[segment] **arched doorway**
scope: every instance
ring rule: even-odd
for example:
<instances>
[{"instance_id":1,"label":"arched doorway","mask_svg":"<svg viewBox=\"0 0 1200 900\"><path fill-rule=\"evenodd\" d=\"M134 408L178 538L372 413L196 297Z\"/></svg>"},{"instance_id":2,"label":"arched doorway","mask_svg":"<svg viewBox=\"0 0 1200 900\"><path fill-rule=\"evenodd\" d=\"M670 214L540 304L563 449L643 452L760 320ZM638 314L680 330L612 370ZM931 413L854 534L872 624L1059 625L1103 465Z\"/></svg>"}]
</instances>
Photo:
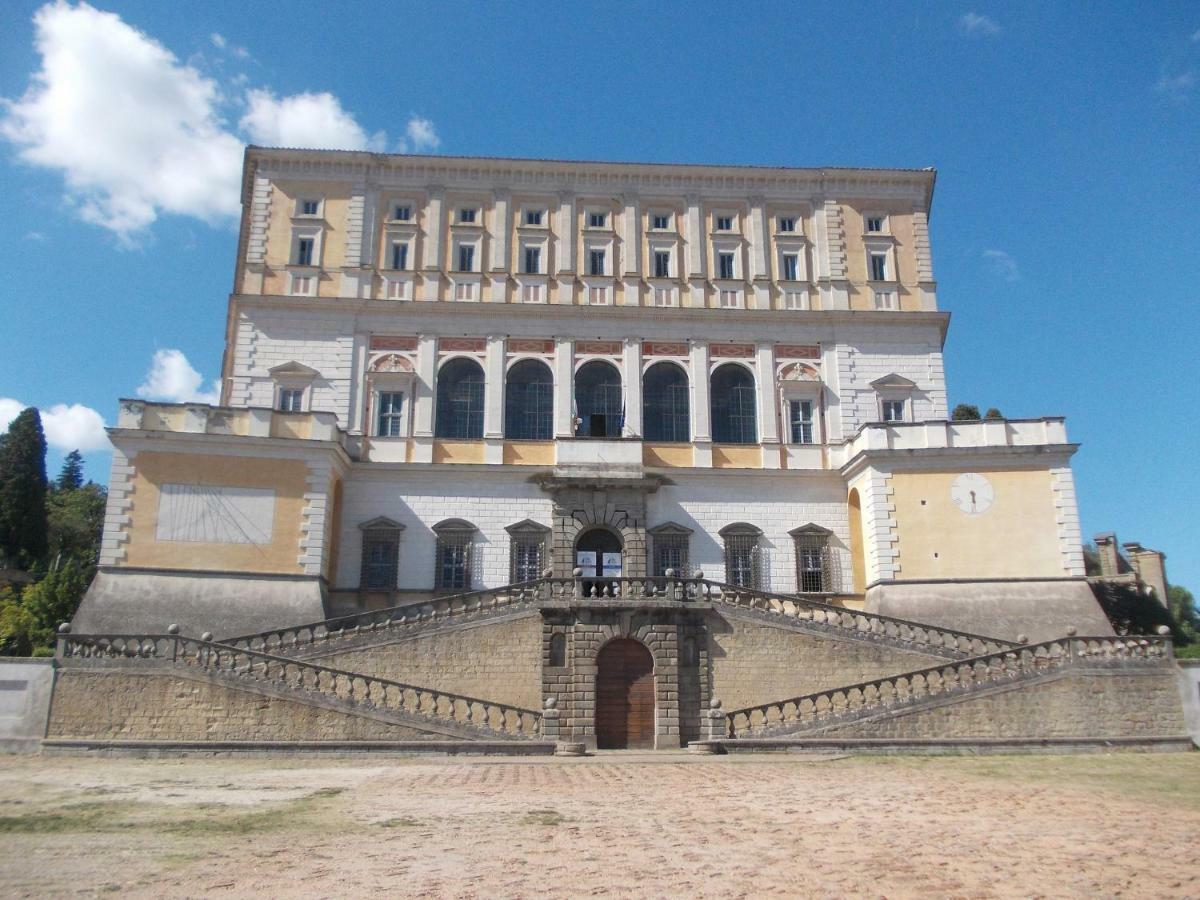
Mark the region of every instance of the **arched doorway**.
<instances>
[{"instance_id":1,"label":"arched doorway","mask_svg":"<svg viewBox=\"0 0 1200 900\"><path fill-rule=\"evenodd\" d=\"M630 639L616 639L605 645L597 656L595 725L597 749L654 748L655 715L654 667L652 654L641 642Z\"/></svg>"},{"instance_id":2,"label":"arched doorway","mask_svg":"<svg viewBox=\"0 0 1200 900\"><path fill-rule=\"evenodd\" d=\"M586 594L599 593L601 586L605 581L621 577L623 573L622 551L623 545L620 536L606 528L594 527L581 533L576 542L575 565L583 570L584 588Z\"/></svg>"},{"instance_id":3,"label":"arched doorway","mask_svg":"<svg viewBox=\"0 0 1200 900\"><path fill-rule=\"evenodd\" d=\"M584 364L575 374L575 394L576 414L579 420L576 437L607 438L619 438L622 433L624 414L624 405L621 376L615 366L600 360L593 360Z\"/></svg>"}]
</instances>

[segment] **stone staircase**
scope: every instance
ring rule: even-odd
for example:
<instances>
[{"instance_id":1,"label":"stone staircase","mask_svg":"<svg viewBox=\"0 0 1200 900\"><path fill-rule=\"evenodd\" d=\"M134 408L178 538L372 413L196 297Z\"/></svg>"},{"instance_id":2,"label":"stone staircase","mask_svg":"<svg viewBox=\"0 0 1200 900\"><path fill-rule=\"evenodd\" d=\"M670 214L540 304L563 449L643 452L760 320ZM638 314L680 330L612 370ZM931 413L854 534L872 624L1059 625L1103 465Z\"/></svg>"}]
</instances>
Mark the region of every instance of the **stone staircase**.
<instances>
[{"instance_id":1,"label":"stone staircase","mask_svg":"<svg viewBox=\"0 0 1200 900\"><path fill-rule=\"evenodd\" d=\"M372 719L415 728L430 735L465 741L534 740L540 736L540 712L352 672L326 667L296 659L205 640L197 640L177 635L77 635L59 634L59 658L62 666L124 666L135 661L149 668L166 669L188 677L202 675L235 688L293 700Z\"/></svg>"},{"instance_id":2,"label":"stone staircase","mask_svg":"<svg viewBox=\"0 0 1200 900\"><path fill-rule=\"evenodd\" d=\"M230 638L220 642L230 647L297 658L318 656L400 640L450 626L501 621L542 608L570 605L616 606L623 602L724 606L769 625L802 631L819 636L872 643L953 660L994 653L1017 645L1000 639L836 606L815 598L750 589L700 578L610 578L602 582L578 578L549 578L467 593Z\"/></svg>"},{"instance_id":3,"label":"stone staircase","mask_svg":"<svg viewBox=\"0 0 1200 900\"><path fill-rule=\"evenodd\" d=\"M724 734L713 734L712 738L752 739L820 736L824 731L850 723L896 715L1005 686L1033 682L1057 675L1074 666L1094 669L1171 667L1173 656L1169 637L1069 637L1011 648L949 663L724 713Z\"/></svg>"}]
</instances>

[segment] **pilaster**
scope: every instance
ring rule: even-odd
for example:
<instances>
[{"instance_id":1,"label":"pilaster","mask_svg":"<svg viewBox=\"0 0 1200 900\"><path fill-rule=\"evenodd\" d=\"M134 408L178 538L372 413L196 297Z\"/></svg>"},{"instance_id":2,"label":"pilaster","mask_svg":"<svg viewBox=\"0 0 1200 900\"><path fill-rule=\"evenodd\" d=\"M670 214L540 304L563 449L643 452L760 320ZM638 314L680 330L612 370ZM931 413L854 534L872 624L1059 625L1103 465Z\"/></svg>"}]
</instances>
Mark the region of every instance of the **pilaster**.
<instances>
[{"instance_id":1,"label":"pilaster","mask_svg":"<svg viewBox=\"0 0 1200 900\"><path fill-rule=\"evenodd\" d=\"M764 445L763 462L764 468L780 468L780 458L776 446L779 442L778 404L776 403L774 349L773 343L764 341L756 343L756 374L759 387L758 394L758 412L760 423L759 442Z\"/></svg>"},{"instance_id":2,"label":"pilaster","mask_svg":"<svg viewBox=\"0 0 1200 900\"><path fill-rule=\"evenodd\" d=\"M623 354L626 387L625 392L625 418L623 436L640 437L644 434L641 381L642 363L642 342L640 337L628 337L624 339Z\"/></svg>"},{"instance_id":3,"label":"pilaster","mask_svg":"<svg viewBox=\"0 0 1200 900\"><path fill-rule=\"evenodd\" d=\"M510 193L505 189L498 189L493 192L492 231L490 246L491 254L490 267L493 272L506 272L509 267L510 253L509 249L512 218L509 205Z\"/></svg>"},{"instance_id":4,"label":"pilaster","mask_svg":"<svg viewBox=\"0 0 1200 900\"><path fill-rule=\"evenodd\" d=\"M428 272L439 272L442 268L442 248L444 241L445 226L444 217L444 189L440 187L429 187L426 211L422 267Z\"/></svg>"},{"instance_id":5,"label":"pilaster","mask_svg":"<svg viewBox=\"0 0 1200 900\"><path fill-rule=\"evenodd\" d=\"M437 337L421 333L418 337L417 358L417 377L414 381L414 399L413 462L431 462L433 437L436 369L437 357Z\"/></svg>"},{"instance_id":6,"label":"pilaster","mask_svg":"<svg viewBox=\"0 0 1200 900\"><path fill-rule=\"evenodd\" d=\"M574 407L572 394L573 374L573 341L571 337L555 336L554 379L554 433L556 438L569 438L574 436L573 420L574 416Z\"/></svg>"},{"instance_id":7,"label":"pilaster","mask_svg":"<svg viewBox=\"0 0 1200 900\"><path fill-rule=\"evenodd\" d=\"M559 206L554 241L554 249L557 269L559 273L574 274L575 265L576 227L575 194L565 192L559 194Z\"/></svg>"}]
</instances>

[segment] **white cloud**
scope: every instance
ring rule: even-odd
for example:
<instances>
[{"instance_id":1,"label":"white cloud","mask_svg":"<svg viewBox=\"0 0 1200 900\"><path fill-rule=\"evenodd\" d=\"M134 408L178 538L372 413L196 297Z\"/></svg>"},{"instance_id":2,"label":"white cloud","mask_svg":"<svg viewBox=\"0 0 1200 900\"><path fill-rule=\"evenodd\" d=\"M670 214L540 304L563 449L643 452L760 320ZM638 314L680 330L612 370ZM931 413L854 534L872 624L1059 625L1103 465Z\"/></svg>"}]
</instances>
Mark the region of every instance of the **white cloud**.
<instances>
[{"instance_id":1,"label":"white cloud","mask_svg":"<svg viewBox=\"0 0 1200 900\"><path fill-rule=\"evenodd\" d=\"M144 381L136 390L139 397L151 400L170 402L196 402L214 404L219 402L219 382L214 380L210 391L203 391L203 376L193 368L184 353L177 349L163 349L155 352Z\"/></svg>"},{"instance_id":2,"label":"white cloud","mask_svg":"<svg viewBox=\"0 0 1200 900\"><path fill-rule=\"evenodd\" d=\"M278 98L269 90L253 89L246 94L248 109L238 124L255 144L278 147L359 150L382 150L386 145L386 135L382 132L368 136L352 115L343 109L338 99L330 93L304 93Z\"/></svg>"},{"instance_id":3,"label":"white cloud","mask_svg":"<svg viewBox=\"0 0 1200 900\"><path fill-rule=\"evenodd\" d=\"M73 7L61 1L40 8L34 16L35 46L43 61L24 96L15 101L4 101L0 133L18 147L22 160L63 173L68 198L83 219L110 229L126 241L155 221L160 212L179 213L211 221L237 214L241 141L223 129L215 108L220 96L217 84L178 59L158 42L123 22L119 17L84 4Z\"/></svg>"},{"instance_id":4,"label":"white cloud","mask_svg":"<svg viewBox=\"0 0 1200 900\"><path fill-rule=\"evenodd\" d=\"M1155 91L1177 100L1185 100L1190 92L1196 86L1196 74L1192 71L1188 71L1175 76L1162 75L1155 85Z\"/></svg>"},{"instance_id":5,"label":"white cloud","mask_svg":"<svg viewBox=\"0 0 1200 900\"><path fill-rule=\"evenodd\" d=\"M1009 282L1014 282L1020 279L1019 265L1009 254L1004 251L996 249L988 249L983 252L983 257L987 263L990 270L993 274Z\"/></svg>"},{"instance_id":6,"label":"white cloud","mask_svg":"<svg viewBox=\"0 0 1200 900\"><path fill-rule=\"evenodd\" d=\"M39 411L45 437L49 447L65 452L77 449L84 453L111 449L103 418L96 410L79 404L58 404ZM12 398L0 397L0 429L7 429L12 420L27 406Z\"/></svg>"},{"instance_id":7,"label":"white cloud","mask_svg":"<svg viewBox=\"0 0 1200 900\"><path fill-rule=\"evenodd\" d=\"M24 234L24 239L27 240L37 242L43 242L46 240L46 236L42 233L37 231L31 231Z\"/></svg>"},{"instance_id":8,"label":"white cloud","mask_svg":"<svg viewBox=\"0 0 1200 900\"><path fill-rule=\"evenodd\" d=\"M1000 25L988 16L971 11L961 16L958 21L959 30L964 34L970 36L995 36L1001 33L1002 29Z\"/></svg>"},{"instance_id":9,"label":"white cloud","mask_svg":"<svg viewBox=\"0 0 1200 900\"><path fill-rule=\"evenodd\" d=\"M440 146L441 141L431 120L414 115L409 120L406 127L406 139L401 141L400 152L423 152L433 150Z\"/></svg>"},{"instance_id":10,"label":"white cloud","mask_svg":"<svg viewBox=\"0 0 1200 900\"><path fill-rule=\"evenodd\" d=\"M1200 43L1200 29L1196 30L1191 36L1191 41L1195 43Z\"/></svg>"},{"instance_id":11,"label":"white cloud","mask_svg":"<svg viewBox=\"0 0 1200 900\"><path fill-rule=\"evenodd\" d=\"M246 73L233 71L220 82L200 71L202 57L193 65L183 63L158 41L109 12L57 0L40 8L33 17L36 50L41 58L40 68L30 75L28 90L18 99L0 99L0 137L13 144L24 162L60 173L64 180L66 200L80 218L114 232L124 244L131 244L163 214L185 215L214 224L231 222L239 211L242 150L246 137L257 144L332 149L383 150L388 143L384 132L369 134L330 92L315 92L279 97L268 88L245 90ZM408 121L402 146L426 151L440 144L432 121L414 116ZM214 48L239 59L251 59L249 52L215 31L208 36ZM236 130L221 115L237 104L245 107Z\"/></svg>"}]
</instances>

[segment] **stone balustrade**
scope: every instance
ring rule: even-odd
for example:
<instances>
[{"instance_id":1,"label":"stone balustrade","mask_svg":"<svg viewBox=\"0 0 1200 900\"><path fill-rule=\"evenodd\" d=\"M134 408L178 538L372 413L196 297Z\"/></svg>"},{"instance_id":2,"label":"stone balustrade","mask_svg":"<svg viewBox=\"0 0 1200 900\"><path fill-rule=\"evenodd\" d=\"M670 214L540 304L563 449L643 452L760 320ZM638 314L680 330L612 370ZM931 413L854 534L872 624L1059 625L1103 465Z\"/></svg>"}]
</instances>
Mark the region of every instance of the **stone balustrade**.
<instances>
[{"instance_id":1,"label":"stone balustrade","mask_svg":"<svg viewBox=\"0 0 1200 900\"><path fill-rule=\"evenodd\" d=\"M493 739L498 735L513 739L533 739L539 735L541 715L536 711L323 666L210 641L189 639L178 635L75 635L60 633L58 651L59 660L68 665L73 661L124 662L146 660L197 668L220 677L252 681L294 693L347 703L365 709L399 713L447 723L477 734L482 739Z\"/></svg>"},{"instance_id":2,"label":"stone balustrade","mask_svg":"<svg viewBox=\"0 0 1200 900\"><path fill-rule=\"evenodd\" d=\"M809 731L886 712L936 696L944 696L1037 677L1071 666L1116 667L1170 665L1173 654L1169 637L1071 637L1022 646L969 659L729 712L727 716L729 738L758 738Z\"/></svg>"},{"instance_id":3,"label":"stone balustrade","mask_svg":"<svg viewBox=\"0 0 1200 900\"><path fill-rule=\"evenodd\" d=\"M866 424L852 437L832 449L831 462L833 466L842 466L864 451L1020 447L1065 445L1069 442L1063 417L1045 417L1036 419L997 419L977 421L959 421L937 420L908 423Z\"/></svg>"},{"instance_id":4,"label":"stone balustrade","mask_svg":"<svg viewBox=\"0 0 1200 900\"><path fill-rule=\"evenodd\" d=\"M255 407L222 407L199 403L163 403L129 399L121 399L116 427L123 429L190 434L231 435L247 437L266 437L321 441L344 441L344 434L338 425L336 413L320 411L291 412Z\"/></svg>"}]
</instances>

